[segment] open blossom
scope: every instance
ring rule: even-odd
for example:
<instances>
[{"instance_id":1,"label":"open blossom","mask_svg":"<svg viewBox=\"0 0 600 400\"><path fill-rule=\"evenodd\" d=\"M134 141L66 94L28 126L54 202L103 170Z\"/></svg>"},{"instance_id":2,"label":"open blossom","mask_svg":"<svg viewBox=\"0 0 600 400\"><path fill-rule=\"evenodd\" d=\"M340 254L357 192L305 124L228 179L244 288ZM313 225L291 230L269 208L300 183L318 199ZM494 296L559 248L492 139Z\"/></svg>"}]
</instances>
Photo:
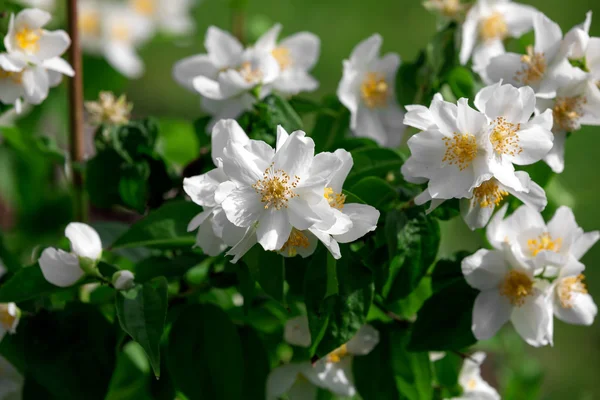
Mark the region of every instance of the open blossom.
<instances>
[{"instance_id":1,"label":"open blossom","mask_svg":"<svg viewBox=\"0 0 600 400\"><path fill-rule=\"evenodd\" d=\"M130 7L139 15L151 21L158 29L171 34L181 35L193 33L195 29L195 23L190 11L194 5L195 0L129 0Z\"/></svg>"},{"instance_id":2,"label":"open blossom","mask_svg":"<svg viewBox=\"0 0 600 400\"><path fill-rule=\"evenodd\" d=\"M341 396L353 396L357 393L353 382L352 367L353 356L368 355L379 342L379 332L370 325L364 325L358 331L354 337L348 342L313 364L308 361L304 362L287 364L274 369L270 374L267 381L267 400L276 400L287 394L288 398L311 400L316 399L318 388L329 390L331 393ZM311 339L308 327L308 321L306 317L298 317L288 321L286 325L286 342L295 345L301 343L303 348L307 342L310 347Z\"/></svg>"},{"instance_id":3,"label":"open blossom","mask_svg":"<svg viewBox=\"0 0 600 400\"><path fill-rule=\"evenodd\" d=\"M397 71L400 65L400 57L394 53L389 53L381 58L379 54L383 39L380 35L376 34L358 44L353 50L349 59L344 60L343 66L344 70L342 79L338 86L337 93L339 100L351 113L350 127L356 135L371 138L381 145L391 147L399 146L405 127L403 123L404 114L397 101L395 93L395 80Z\"/></svg>"},{"instance_id":4,"label":"open blossom","mask_svg":"<svg viewBox=\"0 0 600 400\"><path fill-rule=\"evenodd\" d=\"M536 11L533 7L511 2L510 0L477 0L468 12L462 27L462 40L460 52L460 61L464 66L472 57L474 70L483 75L490 59L505 52L503 40L510 37L518 37L531 30L533 23L533 16Z\"/></svg>"},{"instance_id":5,"label":"open blossom","mask_svg":"<svg viewBox=\"0 0 600 400\"><path fill-rule=\"evenodd\" d=\"M15 303L0 303L0 342L6 334L15 334L19 323L21 315L21 310L17 307Z\"/></svg>"},{"instance_id":6,"label":"open blossom","mask_svg":"<svg viewBox=\"0 0 600 400\"><path fill-rule=\"evenodd\" d=\"M100 259L102 252L102 244L98 233L91 227L82 223L73 222L68 225L65 230L65 235L69 240L71 244L71 252L68 253L60 249L52 248L47 248L42 252L39 262L44 278L49 282L56 286L65 287L71 286L81 279Z\"/></svg>"},{"instance_id":7,"label":"open blossom","mask_svg":"<svg viewBox=\"0 0 600 400\"><path fill-rule=\"evenodd\" d=\"M550 284L546 281L535 278L534 273L536 269L523 260L513 246L505 243L502 250L492 250L482 249L462 260L462 272L468 284L481 291L476 298L472 315L472 330L475 337L479 340L485 340L493 337L504 324L510 320L518 333L527 343L535 347L552 344L553 327L552 310L548 307L547 292Z\"/></svg>"},{"instance_id":8,"label":"open blossom","mask_svg":"<svg viewBox=\"0 0 600 400\"><path fill-rule=\"evenodd\" d=\"M338 243L350 243L370 232L375 230L380 214L378 210L371 206L363 204L346 203L346 197L342 191L343 184L353 165L352 155L344 149L338 149L332 154L340 160L340 166L331 177L327 183L324 192L324 197L331 208L328 212L333 213L336 222L330 227L325 224L317 223L305 231L293 229L288 240L279 252L285 256L294 256L299 253L302 257L308 257L315 251L317 239L323 243L336 259L342 258Z\"/></svg>"},{"instance_id":9,"label":"open blossom","mask_svg":"<svg viewBox=\"0 0 600 400\"><path fill-rule=\"evenodd\" d=\"M300 32L286 38L278 42L277 39L282 28L281 24L276 24L258 39L254 46L255 49L262 53L270 53L275 59L279 65L280 69L280 74L272 83L272 88L280 93L294 95L306 91L313 91L317 89L319 85L318 81L308 73L312 69L318 60L320 51L320 39L314 34L307 32Z\"/></svg>"},{"instance_id":10,"label":"open blossom","mask_svg":"<svg viewBox=\"0 0 600 400\"><path fill-rule=\"evenodd\" d=\"M590 325L593 323L598 311L597 306L588 292L584 281L585 277L583 273L585 266L574 257L569 257L567 263L559 269L558 275L551 287L551 298L550 302L554 315L559 319L567 323L579 325Z\"/></svg>"},{"instance_id":11,"label":"open blossom","mask_svg":"<svg viewBox=\"0 0 600 400\"><path fill-rule=\"evenodd\" d=\"M423 130L409 139L408 144L412 154L402 167L402 173L407 181L415 183L428 183L427 189L414 200L418 205L432 200L432 208L451 198L470 199L470 203L463 204L463 216L472 228L484 226L496 205L510 193L518 193L523 200L544 208L546 201L540 187L532 183L527 174L515 172L514 165L526 165L534 163L546 155L552 146L551 115L549 111L530 119L537 103L532 88L516 88L510 85L496 84L483 89L476 95L475 104L479 111L472 109L464 98L459 100L457 105L442 100L440 96L434 97L430 107L418 106L409 106L405 123Z\"/></svg>"},{"instance_id":12,"label":"open blossom","mask_svg":"<svg viewBox=\"0 0 600 400\"><path fill-rule=\"evenodd\" d=\"M485 353L481 352L476 352L465 359L459 375L458 381L463 390L463 396L453 398L449 400L500 400L500 396L497 391L484 380L481 376L481 367L486 357Z\"/></svg>"}]
</instances>

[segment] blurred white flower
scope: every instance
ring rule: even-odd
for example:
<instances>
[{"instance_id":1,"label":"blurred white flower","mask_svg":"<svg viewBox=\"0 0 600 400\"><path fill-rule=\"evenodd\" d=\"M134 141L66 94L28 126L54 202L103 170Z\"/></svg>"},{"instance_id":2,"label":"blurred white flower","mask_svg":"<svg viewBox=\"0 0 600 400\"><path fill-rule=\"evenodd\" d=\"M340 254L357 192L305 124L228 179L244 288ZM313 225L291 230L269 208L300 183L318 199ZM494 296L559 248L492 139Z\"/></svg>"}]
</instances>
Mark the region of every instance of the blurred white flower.
<instances>
[{"instance_id":1,"label":"blurred white flower","mask_svg":"<svg viewBox=\"0 0 600 400\"><path fill-rule=\"evenodd\" d=\"M395 84L396 74L400 64L400 57L395 53L389 53L382 57L379 56L382 40L381 35L375 34L357 45L353 50L348 60L344 60L343 66L344 70L342 79L338 86L337 93L339 100L351 112L351 120L350 127L357 136L363 136L373 139L382 146L395 147L400 144L405 127L403 123L404 114L397 101L395 93Z\"/></svg>"},{"instance_id":2,"label":"blurred white flower","mask_svg":"<svg viewBox=\"0 0 600 400\"><path fill-rule=\"evenodd\" d=\"M121 270L114 273L112 279L112 284L116 290L129 290L135 286L135 276L131 271L127 270Z\"/></svg>"},{"instance_id":3,"label":"blurred white flower","mask_svg":"<svg viewBox=\"0 0 600 400\"><path fill-rule=\"evenodd\" d=\"M503 40L509 37L518 37L531 30L533 23L533 16L537 10L530 6L514 3L509 0L478 0L469 10L462 26L462 42L459 56L461 64L466 64L472 57L474 70L482 75L485 75L485 69L492 58L505 52Z\"/></svg>"},{"instance_id":4,"label":"blurred white flower","mask_svg":"<svg viewBox=\"0 0 600 400\"><path fill-rule=\"evenodd\" d=\"M56 8L56 0L16 0L16 2L26 7L36 8L51 12Z\"/></svg>"},{"instance_id":5,"label":"blurred white flower","mask_svg":"<svg viewBox=\"0 0 600 400\"><path fill-rule=\"evenodd\" d=\"M195 0L129 0L130 7L138 14L150 20L158 29L171 34L182 35L193 33L195 29L195 23L190 11L194 5Z\"/></svg>"},{"instance_id":6,"label":"blurred white flower","mask_svg":"<svg viewBox=\"0 0 600 400\"><path fill-rule=\"evenodd\" d=\"M428 10L437 14L446 20L460 20L464 11L468 9L467 5L461 3L461 0L427 0L423 2L423 6Z\"/></svg>"},{"instance_id":7,"label":"blurred white flower","mask_svg":"<svg viewBox=\"0 0 600 400\"><path fill-rule=\"evenodd\" d=\"M65 235L69 240L71 244L71 252L68 253L60 249L52 248L47 248L43 251L39 260L39 264L45 279L49 282L56 286L65 287L71 286L81 279L87 272L93 268L101 258L102 250L102 244L98 233L90 226L82 223L74 222L68 225L65 230Z\"/></svg>"},{"instance_id":8,"label":"blurred white flower","mask_svg":"<svg viewBox=\"0 0 600 400\"><path fill-rule=\"evenodd\" d=\"M287 321L285 326L284 333L284 338L287 343L292 345L306 348L310 347L311 343L311 338L308 320L306 316L298 316Z\"/></svg>"},{"instance_id":9,"label":"blurred white flower","mask_svg":"<svg viewBox=\"0 0 600 400\"><path fill-rule=\"evenodd\" d=\"M462 259L462 272L468 284L481 291L476 298L472 315L472 330L475 337L479 340L484 340L492 338L502 326L510 320L518 333L529 344L536 347L552 344L553 330L552 310L548 305L548 297L547 292L550 285L547 281L534 278L534 268L520 258L519 253L506 242L501 250L493 250L481 249L472 255Z\"/></svg>"},{"instance_id":10,"label":"blurred white flower","mask_svg":"<svg viewBox=\"0 0 600 400\"><path fill-rule=\"evenodd\" d=\"M410 106L405 123L423 130L409 139L408 144L412 154L402 167L403 176L407 181L415 183L428 183L426 190L414 199L418 205L432 200L431 208L435 208L445 200L453 198L479 200L480 210L466 218L471 227L479 227L492 214L486 209L500 197L504 197L507 191L526 193L533 189L532 198L524 199L541 206L545 202L537 186L532 186L529 177L525 174L517 175L513 165L527 165L538 161L547 154L552 146L551 115L549 111L530 119L535 107L536 99L533 90L527 87L518 89L510 85L498 84L483 88L476 96L475 104L479 111L472 109L465 98L460 99L457 105L442 100L440 96L434 97L430 107ZM465 204L463 215L467 216L469 207Z\"/></svg>"},{"instance_id":11,"label":"blurred white flower","mask_svg":"<svg viewBox=\"0 0 600 400\"><path fill-rule=\"evenodd\" d=\"M122 125L128 123L133 105L127 101L125 93L118 98L111 92L102 91L104 92L100 92L98 101L89 101L84 104L85 108L90 115L92 124L97 125L105 124L112 125Z\"/></svg>"},{"instance_id":12,"label":"blurred white flower","mask_svg":"<svg viewBox=\"0 0 600 400\"><path fill-rule=\"evenodd\" d=\"M306 91L313 91L317 89L319 85L318 81L308 73L312 69L318 60L320 51L320 39L314 34L307 32L300 32L286 38L278 42L278 37L282 28L281 24L277 24L259 38L254 46L255 49L262 53L270 53L275 59L279 65L280 69L280 74L271 84L274 90L285 94L294 95Z\"/></svg>"},{"instance_id":13,"label":"blurred white flower","mask_svg":"<svg viewBox=\"0 0 600 400\"><path fill-rule=\"evenodd\" d=\"M4 358L0 356L0 399L5 400L20 400L22 397L24 382L24 378L10 362Z\"/></svg>"},{"instance_id":14,"label":"blurred white flower","mask_svg":"<svg viewBox=\"0 0 600 400\"><path fill-rule=\"evenodd\" d=\"M500 396L496 390L485 381L482 378L480 369L486 357L485 353L481 352L476 352L464 360L459 376L459 383L463 390L463 396L453 398L449 400L500 400Z\"/></svg>"},{"instance_id":15,"label":"blurred white flower","mask_svg":"<svg viewBox=\"0 0 600 400\"><path fill-rule=\"evenodd\" d=\"M21 310L17 307L15 303L0 303L0 342L6 334L15 334L20 320L21 314ZM2 374L0 369L0 371L0 377Z\"/></svg>"}]
</instances>

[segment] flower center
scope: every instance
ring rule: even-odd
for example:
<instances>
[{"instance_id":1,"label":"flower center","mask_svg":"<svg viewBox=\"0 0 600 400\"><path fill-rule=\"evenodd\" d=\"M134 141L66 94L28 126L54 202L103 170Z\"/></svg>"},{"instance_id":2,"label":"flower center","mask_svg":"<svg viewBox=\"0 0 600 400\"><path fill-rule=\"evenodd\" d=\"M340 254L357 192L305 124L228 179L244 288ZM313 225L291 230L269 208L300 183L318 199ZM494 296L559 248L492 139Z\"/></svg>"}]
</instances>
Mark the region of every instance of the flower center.
<instances>
[{"instance_id":1,"label":"flower center","mask_svg":"<svg viewBox=\"0 0 600 400\"><path fill-rule=\"evenodd\" d=\"M477 154L477 145L475 136L468 133L455 133L451 138L445 137L443 138L446 148L446 150L442 162L448 162L449 165L457 165L461 171L468 167L475 158Z\"/></svg>"},{"instance_id":2,"label":"flower center","mask_svg":"<svg viewBox=\"0 0 600 400\"><path fill-rule=\"evenodd\" d=\"M262 72L258 69L254 69L251 62L245 60L238 69L238 70L243 78L248 82L252 82L261 80L263 76Z\"/></svg>"},{"instance_id":3,"label":"flower center","mask_svg":"<svg viewBox=\"0 0 600 400\"><path fill-rule=\"evenodd\" d=\"M519 137L517 132L520 130L520 124L514 124L506 121L504 117L499 117L491 124L495 124L494 128L490 136L490 140L495 150L499 154L504 154L514 156L520 154L523 150L519 143Z\"/></svg>"},{"instance_id":4,"label":"flower center","mask_svg":"<svg viewBox=\"0 0 600 400\"><path fill-rule=\"evenodd\" d=\"M546 61L543 53L535 53L533 46L527 46L527 54L521 56L521 62L524 64L521 71L516 72L515 79L526 85L528 85L540 81L544 75L547 67Z\"/></svg>"},{"instance_id":5,"label":"flower center","mask_svg":"<svg viewBox=\"0 0 600 400\"><path fill-rule=\"evenodd\" d=\"M14 324L17 318L17 316L13 316L9 311L9 305L7 304L0 304L0 325L4 330L8 331L12 331L13 329Z\"/></svg>"},{"instance_id":6,"label":"flower center","mask_svg":"<svg viewBox=\"0 0 600 400\"><path fill-rule=\"evenodd\" d=\"M324 196L327 200L330 206L339 210L343 209L345 203L346 197L347 196L342 193L337 193L330 187L326 187L324 191Z\"/></svg>"},{"instance_id":7,"label":"flower center","mask_svg":"<svg viewBox=\"0 0 600 400\"><path fill-rule=\"evenodd\" d=\"M557 293L559 297L562 308L573 308L573 293L587 294L588 293L586 285L582 282L586 277L582 274L577 276L569 277L562 279L557 288Z\"/></svg>"},{"instance_id":8,"label":"flower center","mask_svg":"<svg viewBox=\"0 0 600 400\"><path fill-rule=\"evenodd\" d=\"M460 0L442 0L441 11L444 16L449 17L454 17L461 9L461 7Z\"/></svg>"},{"instance_id":9,"label":"flower center","mask_svg":"<svg viewBox=\"0 0 600 400\"><path fill-rule=\"evenodd\" d=\"M0 69L0 80L10 80L14 83L20 85L22 82L22 78L23 72L17 72L7 71Z\"/></svg>"},{"instance_id":10,"label":"flower center","mask_svg":"<svg viewBox=\"0 0 600 400\"><path fill-rule=\"evenodd\" d=\"M345 357L349 354L346 343L344 344L338 348L330 353L329 353L327 357L327 361L331 363L338 363Z\"/></svg>"},{"instance_id":11,"label":"flower center","mask_svg":"<svg viewBox=\"0 0 600 400\"><path fill-rule=\"evenodd\" d=\"M508 29L507 24L503 15L498 12L494 12L493 14L485 19L480 23L479 30L480 37L485 41L496 39L502 40L506 37L508 33Z\"/></svg>"},{"instance_id":12,"label":"flower center","mask_svg":"<svg viewBox=\"0 0 600 400\"><path fill-rule=\"evenodd\" d=\"M565 131L574 131L579 129L580 127L579 119L583 116L582 106L587 103L587 99L583 96L577 96L573 97L558 97L555 102L553 109L553 116L555 124Z\"/></svg>"},{"instance_id":13,"label":"flower center","mask_svg":"<svg viewBox=\"0 0 600 400\"><path fill-rule=\"evenodd\" d=\"M560 250L562 243L562 239L558 238L554 241L548 232L542 234L537 238L527 240L527 245L531 253L534 257L541 251L546 250L556 252Z\"/></svg>"},{"instance_id":14,"label":"flower center","mask_svg":"<svg viewBox=\"0 0 600 400\"><path fill-rule=\"evenodd\" d=\"M522 272L515 270L511 270L506 276L500 287L500 294L508 298L511 304L515 306L521 306L525 303L525 298L533 293L533 282L529 276Z\"/></svg>"},{"instance_id":15,"label":"flower center","mask_svg":"<svg viewBox=\"0 0 600 400\"><path fill-rule=\"evenodd\" d=\"M384 107L387 103L389 95L389 86L383 75L373 72L368 72L364 80L361 85L361 95L367 107L372 108Z\"/></svg>"},{"instance_id":16,"label":"flower center","mask_svg":"<svg viewBox=\"0 0 600 400\"><path fill-rule=\"evenodd\" d=\"M475 389L477 386L477 381L473 378L472 378L468 381L467 385L467 389L471 390L475 390Z\"/></svg>"},{"instance_id":17,"label":"flower center","mask_svg":"<svg viewBox=\"0 0 600 400\"><path fill-rule=\"evenodd\" d=\"M475 188L473 192L474 198L479 204L481 208L491 207L498 206L503 199L509 195L508 192L500 188L498 184L493 180L489 180L482 183L479 187Z\"/></svg>"},{"instance_id":18,"label":"flower center","mask_svg":"<svg viewBox=\"0 0 600 400\"><path fill-rule=\"evenodd\" d=\"M100 32L100 23L98 13L90 11L84 12L80 15L79 22L79 28L83 35L87 35L94 36L98 36Z\"/></svg>"},{"instance_id":19,"label":"flower center","mask_svg":"<svg viewBox=\"0 0 600 400\"><path fill-rule=\"evenodd\" d=\"M289 49L285 47L278 47L272 50L272 55L279 64L281 70L285 70L292 65L292 60L291 53Z\"/></svg>"},{"instance_id":20,"label":"flower center","mask_svg":"<svg viewBox=\"0 0 600 400\"><path fill-rule=\"evenodd\" d=\"M128 26L124 23L116 23L111 29L111 36L114 40L118 41L125 42L129 41L130 37L130 30Z\"/></svg>"},{"instance_id":21,"label":"flower center","mask_svg":"<svg viewBox=\"0 0 600 400\"><path fill-rule=\"evenodd\" d=\"M133 7L135 11L139 14L146 16L150 16L154 14L155 11L155 7L154 0L133 0Z\"/></svg>"},{"instance_id":22,"label":"flower center","mask_svg":"<svg viewBox=\"0 0 600 400\"><path fill-rule=\"evenodd\" d=\"M265 203L264 208L267 209L273 207L278 210L282 208L287 208L289 199L299 196L294 191L298 184L300 178L296 175L293 180L285 171L278 169L274 169L274 165L273 163L264 171L263 178L252 185L256 192L261 195L261 202Z\"/></svg>"},{"instance_id":23,"label":"flower center","mask_svg":"<svg viewBox=\"0 0 600 400\"><path fill-rule=\"evenodd\" d=\"M280 251L283 252L287 251L288 255L292 257L296 256L298 248L302 248L304 249L308 248L310 244L308 238L305 234L298 230L293 227L288 239L281 249Z\"/></svg>"},{"instance_id":24,"label":"flower center","mask_svg":"<svg viewBox=\"0 0 600 400\"><path fill-rule=\"evenodd\" d=\"M20 31L16 33L15 37L18 45L23 51L29 54L33 54L39 51L39 41L42 35L42 29L30 29L24 26Z\"/></svg>"},{"instance_id":25,"label":"flower center","mask_svg":"<svg viewBox=\"0 0 600 400\"><path fill-rule=\"evenodd\" d=\"M116 98L112 92L101 92L98 102L86 102L85 105L86 110L90 113L94 124L100 125L104 123L116 125L120 125L128 123L132 107L132 104L127 102L125 94L117 98Z\"/></svg>"}]
</instances>

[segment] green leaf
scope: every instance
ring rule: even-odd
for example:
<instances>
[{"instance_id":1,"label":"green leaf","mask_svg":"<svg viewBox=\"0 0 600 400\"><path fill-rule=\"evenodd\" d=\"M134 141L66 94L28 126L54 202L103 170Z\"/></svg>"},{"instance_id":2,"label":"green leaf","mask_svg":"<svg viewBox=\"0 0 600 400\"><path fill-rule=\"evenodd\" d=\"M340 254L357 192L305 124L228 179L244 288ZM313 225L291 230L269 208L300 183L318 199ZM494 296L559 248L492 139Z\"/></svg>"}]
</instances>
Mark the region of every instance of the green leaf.
<instances>
[{"instance_id":1,"label":"green leaf","mask_svg":"<svg viewBox=\"0 0 600 400\"><path fill-rule=\"evenodd\" d=\"M21 269L21 266L19 260L6 248L1 229L0 232L0 260L6 268L7 270L12 272L16 272Z\"/></svg>"},{"instance_id":2,"label":"green leaf","mask_svg":"<svg viewBox=\"0 0 600 400\"><path fill-rule=\"evenodd\" d=\"M0 286L0 303L19 302L32 299L66 289L52 285L43 276L40 266L36 263L35 265L21 268L6 282Z\"/></svg>"},{"instance_id":3,"label":"green leaf","mask_svg":"<svg viewBox=\"0 0 600 400\"><path fill-rule=\"evenodd\" d=\"M105 400L151 400L152 398L149 388L150 366L143 349L137 342L128 342L118 354L116 366L109 385L108 393Z\"/></svg>"},{"instance_id":4,"label":"green leaf","mask_svg":"<svg viewBox=\"0 0 600 400\"><path fill-rule=\"evenodd\" d=\"M449 73L447 79L449 85L452 90L453 94L458 98L462 98L473 99L475 94L475 85L473 73L469 69L459 66L452 69Z\"/></svg>"},{"instance_id":5,"label":"green leaf","mask_svg":"<svg viewBox=\"0 0 600 400\"><path fill-rule=\"evenodd\" d=\"M423 64L423 57L420 59L412 63L402 63L398 69L395 82L396 86L395 89L398 102L403 106L415 104L418 95L422 85L419 79L419 72Z\"/></svg>"},{"instance_id":6,"label":"green leaf","mask_svg":"<svg viewBox=\"0 0 600 400\"><path fill-rule=\"evenodd\" d=\"M317 116L315 124L311 136L315 143L315 148L317 152L330 150L334 149L335 143L342 141L349 128L350 120L350 115L348 111L339 101L336 96L329 96L324 98L321 110Z\"/></svg>"},{"instance_id":7,"label":"green leaf","mask_svg":"<svg viewBox=\"0 0 600 400\"><path fill-rule=\"evenodd\" d=\"M195 242L195 234L187 232L187 226L190 220L201 211L195 203L179 200L167 203L160 208L149 213L148 216L137 222L126 232L116 240L112 247L114 249L136 247L151 247L166 248L191 247Z\"/></svg>"},{"instance_id":8,"label":"green leaf","mask_svg":"<svg viewBox=\"0 0 600 400\"><path fill-rule=\"evenodd\" d=\"M402 157L393 150L384 148L361 148L351 152L354 163L352 170L345 183L346 187L351 187L365 177L376 177L385 178L389 172L397 173L403 163Z\"/></svg>"},{"instance_id":9,"label":"green leaf","mask_svg":"<svg viewBox=\"0 0 600 400\"><path fill-rule=\"evenodd\" d=\"M198 155L200 147L199 139L196 134L195 124L189 122L184 120L166 119L160 119L159 123L160 129L158 140L156 145L157 151L169 162L180 166L184 166L193 161ZM207 138L206 132L202 132L206 140Z\"/></svg>"},{"instance_id":10,"label":"green leaf","mask_svg":"<svg viewBox=\"0 0 600 400\"><path fill-rule=\"evenodd\" d=\"M124 204L140 213L144 212L148 195L147 188L147 183L150 173L150 168L147 162L140 162L135 164L124 166L121 172L121 178L119 182L119 194Z\"/></svg>"},{"instance_id":11,"label":"green leaf","mask_svg":"<svg viewBox=\"0 0 600 400\"><path fill-rule=\"evenodd\" d=\"M268 353L263 343L255 331L249 327L243 327L238 330L242 346L244 365L244 375L242 383L242 391L245 399L264 399L266 395L265 390L265 386L270 369Z\"/></svg>"},{"instance_id":12,"label":"green leaf","mask_svg":"<svg viewBox=\"0 0 600 400\"><path fill-rule=\"evenodd\" d=\"M320 104L314 101L307 98L297 97L299 96L295 96L288 101L290 105L298 114L303 115L313 113L319 111L321 108Z\"/></svg>"},{"instance_id":13,"label":"green leaf","mask_svg":"<svg viewBox=\"0 0 600 400\"><path fill-rule=\"evenodd\" d=\"M135 287L128 291L120 291L116 298L115 305L121 328L126 332L137 342L141 345L148 357L157 378L160 377L160 341L164 328L167 310L167 282L164 276Z\"/></svg>"},{"instance_id":14,"label":"green leaf","mask_svg":"<svg viewBox=\"0 0 600 400\"><path fill-rule=\"evenodd\" d=\"M387 302L392 303L409 295L417 286L435 260L440 242L440 231L438 221L427 215L423 207L418 207L405 210L397 210L388 213L385 226L385 232L387 237L390 260L389 275L382 290Z\"/></svg>"},{"instance_id":15,"label":"green leaf","mask_svg":"<svg viewBox=\"0 0 600 400\"><path fill-rule=\"evenodd\" d=\"M154 256L143 260L136 264L135 269L135 280L139 283L143 283L160 276L163 276L167 278L178 278L184 275L189 270L199 264L203 261L203 257L196 254L183 254L172 258L164 256Z\"/></svg>"},{"instance_id":16,"label":"green leaf","mask_svg":"<svg viewBox=\"0 0 600 400\"><path fill-rule=\"evenodd\" d=\"M86 190L92 203L96 206L102 208L107 208L121 203L121 197L119 191L119 186L121 171L121 166L124 161L118 153L112 149L109 149L98 152L96 156L87 162L85 172L86 176L85 183Z\"/></svg>"},{"instance_id":17,"label":"green leaf","mask_svg":"<svg viewBox=\"0 0 600 400\"><path fill-rule=\"evenodd\" d=\"M378 209L382 209L389 205L398 198L397 193L394 188L381 178L373 177L365 177L359 181L350 188L350 192L355 195L364 202Z\"/></svg>"},{"instance_id":18,"label":"green leaf","mask_svg":"<svg viewBox=\"0 0 600 400\"><path fill-rule=\"evenodd\" d=\"M240 400L244 398L241 383L244 379L244 361L241 341L237 329L224 311L215 306L207 304L189 306L183 310L171 328L167 358L167 363L174 382L178 389L190 400L218 399L223 400Z\"/></svg>"},{"instance_id":19,"label":"green leaf","mask_svg":"<svg viewBox=\"0 0 600 400\"><path fill-rule=\"evenodd\" d=\"M284 282L285 276L284 257L276 252L269 251L265 251L259 246L254 246L243 258L244 263L247 265L250 272L253 277L259 284L264 291L278 301L282 301L284 296Z\"/></svg>"},{"instance_id":20,"label":"green leaf","mask_svg":"<svg viewBox=\"0 0 600 400\"><path fill-rule=\"evenodd\" d=\"M402 396L410 400L429 400L433 398L432 374L430 361L428 352L411 352L407 347L410 336L409 330L396 328L390 332L391 351L389 356L392 361L397 386Z\"/></svg>"}]
</instances>

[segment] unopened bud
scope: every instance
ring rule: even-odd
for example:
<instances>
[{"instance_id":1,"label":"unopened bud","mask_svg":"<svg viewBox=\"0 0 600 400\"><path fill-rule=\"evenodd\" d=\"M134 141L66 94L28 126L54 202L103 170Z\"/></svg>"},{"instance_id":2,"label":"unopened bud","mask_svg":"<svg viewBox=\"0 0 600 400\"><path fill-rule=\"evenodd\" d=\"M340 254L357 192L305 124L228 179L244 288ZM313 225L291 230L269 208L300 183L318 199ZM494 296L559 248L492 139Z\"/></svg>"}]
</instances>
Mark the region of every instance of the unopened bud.
<instances>
[{"instance_id":1,"label":"unopened bud","mask_svg":"<svg viewBox=\"0 0 600 400\"><path fill-rule=\"evenodd\" d=\"M118 290L128 290L134 287L135 283L134 282L134 274L130 271L126 270L117 271L113 276L112 279L113 286Z\"/></svg>"}]
</instances>

